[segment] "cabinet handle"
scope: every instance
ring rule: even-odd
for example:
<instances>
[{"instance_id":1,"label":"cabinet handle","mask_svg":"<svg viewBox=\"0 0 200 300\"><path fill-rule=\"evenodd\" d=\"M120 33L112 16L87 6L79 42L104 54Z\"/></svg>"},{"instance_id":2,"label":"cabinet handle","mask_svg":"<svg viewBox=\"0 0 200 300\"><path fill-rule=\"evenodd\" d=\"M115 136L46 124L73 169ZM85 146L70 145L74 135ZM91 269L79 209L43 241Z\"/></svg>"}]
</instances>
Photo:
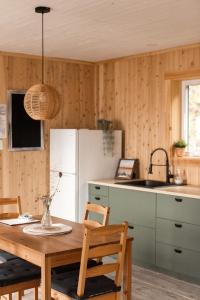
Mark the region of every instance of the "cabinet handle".
<instances>
[{"instance_id":1,"label":"cabinet handle","mask_svg":"<svg viewBox=\"0 0 200 300\"><path fill-rule=\"evenodd\" d=\"M182 198L175 198L175 201L180 202L184 201L183 200Z\"/></svg>"},{"instance_id":2,"label":"cabinet handle","mask_svg":"<svg viewBox=\"0 0 200 300\"><path fill-rule=\"evenodd\" d=\"M184 225L180 224L175 223L175 225L174 223L175 227L180 228Z\"/></svg>"},{"instance_id":3,"label":"cabinet handle","mask_svg":"<svg viewBox=\"0 0 200 300\"><path fill-rule=\"evenodd\" d=\"M134 229L134 226L128 225L129 230L130 229Z\"/></svg>"},{"instance_id":4,"label":"cabinet handle","mask_svg":"<svg viewBox=\"0 0 200 300\"><path fill-rule=\"evenodd\" d=\"M181 254L182 252L182 250L176 249L174 249L175 252Z\"/></svg>"},{"instance_id":5,"label":"cabinet handle","mask_svg":"<svg viewBox=\"0 0 200 300\"><path fill-rule=\"evenodd\" d=\"M96 198L94 199L99 201L100 199L100 197L94 197Z\"/></svg>"},{"instance_id":6,"label":"cabinet handle","mask_svg":"<svg viewBox=\"0 0 200 300\"><path fill-rule=\"evenodd\" d=\"M97 190L100 190L100 187L99 186L95 186L96 191Z\"/></svg>"}]
</instances>

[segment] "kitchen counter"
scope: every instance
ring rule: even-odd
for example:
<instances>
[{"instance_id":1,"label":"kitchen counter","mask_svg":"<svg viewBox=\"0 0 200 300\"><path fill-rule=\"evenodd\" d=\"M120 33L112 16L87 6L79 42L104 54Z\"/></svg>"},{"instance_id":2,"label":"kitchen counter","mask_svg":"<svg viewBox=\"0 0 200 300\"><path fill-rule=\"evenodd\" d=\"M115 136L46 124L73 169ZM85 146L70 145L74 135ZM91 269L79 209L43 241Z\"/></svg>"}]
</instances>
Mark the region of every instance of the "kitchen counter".
<instances>
[{"instance_id":1,"label":"kitchen counter","mask_svg":"<svg viewBox=\"0 0 200 300\"><path fill-rule=\"evenodd\" d=\"M159 194L172 194L182 196L200 199L200 186L190 185L178 186L178 185L159 187L154 188L150 188L134 186L121 185L120 183L116 184L116 182L123 182L127 180L111 179L100 179L98 180L92 180L87 183L92 184L96 184L101 185L118 188L135 190L142 191L151 192Z\"/></svg>"}]
</instances>

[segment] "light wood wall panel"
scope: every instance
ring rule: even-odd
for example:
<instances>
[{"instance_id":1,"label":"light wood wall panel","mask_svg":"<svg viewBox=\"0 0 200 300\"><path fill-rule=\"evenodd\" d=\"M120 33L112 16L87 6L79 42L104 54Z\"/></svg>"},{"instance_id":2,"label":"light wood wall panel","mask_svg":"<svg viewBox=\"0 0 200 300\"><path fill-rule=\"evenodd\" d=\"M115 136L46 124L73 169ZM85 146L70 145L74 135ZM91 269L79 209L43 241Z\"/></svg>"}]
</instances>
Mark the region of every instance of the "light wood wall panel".
<instances>
[{"instance_id":1,"label":"light wood wall panel","mask_svg":"<svg viewBox=\"0 0 200 300\"><path fill-rule=\"evenodd\" d=\"M61 102L61 110L54 120L44 122L45 149L42 151L22 151L14 152L8 151L8 139L4 140L4 149L0 153L0 196L13 196L20 195L22 199L22 208L23 212L27 211L33 214L38 214L41 210L41 204L38 197L47 193L49 189L49 128L94 128L95 124L94 79L94 65L89 63L73 62L62 60L55 60L46 60L45 67L45 72L46 82L55 87L60 94ZM41 59L36 57L11 55L2 54L0 57L0 103L7 103L7 89L27 89L32 85L40 82L41 74Z\"/></svg>"},{"instance_id":2,"label":"light wood wall panel","mask_svg":"<svg viewBox=\"0 0 200 300\"><path fill-rule=\"evenodd\" d=\"M200 69L200 45L173 49L164 51L108 61L98 63L97 72L98 83L96 91L98 101L98 116L107 119L112 120L115 128L124 130L125 136L125 149L124 156L130 158L140 158L140 169L141 177L157 178L161 178L165 179L165 171L163 167L154 167L153 171L153 175L148 175L147 168L151 151L158 147L163 147L171 154L171 147L174 140L180 133L179 118L174 121L175 110L178 109L172 101L171 93L178 93L179 85L171 80L166 80L166 74L171 74L184 73L186 79L188 74L196 74L193 71ZM189 183L200 184L199 168L189 161L184 161L178 163L181 168L185 170ZM154 158L154 162L159 163L165 162L165 156L161 153L157 153Z\"/></svg>"}]
</instances>

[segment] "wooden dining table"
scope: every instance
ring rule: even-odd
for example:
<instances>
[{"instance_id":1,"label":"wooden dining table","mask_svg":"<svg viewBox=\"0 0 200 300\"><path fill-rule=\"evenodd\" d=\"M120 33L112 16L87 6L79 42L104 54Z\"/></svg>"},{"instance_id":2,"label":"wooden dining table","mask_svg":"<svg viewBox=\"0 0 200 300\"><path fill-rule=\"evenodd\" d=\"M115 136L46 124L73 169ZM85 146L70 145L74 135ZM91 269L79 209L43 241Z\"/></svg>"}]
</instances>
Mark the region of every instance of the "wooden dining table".
<instances>
[{"instance_id":1,"label":"wooden dining table","mask_svg":"<svg viewBox=\"0 0 200 300\"><path fill-rule=\"evenodd\" d=\"M0 249L7 251L40 267L41 267L41 288L42 300L51 300L51 268L80 261L82 248L84 225L79 223L69 221L53 217L53 223L61 223L72 227L72 231L70 233L61 235L41 236L30 235L23 232L23 227L28 225L19 225L11 226L0 223ZM132 263L131 254L132 256L132 238L128 238L127 240L125 261L123 277L123 299L131 300L131 285ZM104 243L117 240L119 238L115 237L111 240L107 241L102 241L99 243ZM37 219L41 217L36 216Z\"/></svg>"}]
</instances>

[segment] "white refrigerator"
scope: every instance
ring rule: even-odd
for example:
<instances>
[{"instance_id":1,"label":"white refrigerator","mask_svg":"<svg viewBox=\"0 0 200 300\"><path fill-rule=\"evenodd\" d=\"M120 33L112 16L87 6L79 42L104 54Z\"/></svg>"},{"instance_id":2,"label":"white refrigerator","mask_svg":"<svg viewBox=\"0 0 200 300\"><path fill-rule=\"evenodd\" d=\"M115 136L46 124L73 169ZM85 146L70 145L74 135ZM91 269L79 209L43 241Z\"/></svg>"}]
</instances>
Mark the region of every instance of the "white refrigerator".
<instances>
[{"instance_id":1,"label":"white refrigerator","mask_svg":"<svg viewBox=\"0 0 200 300\"><path fill-rule=\"evenodd\" d=\"M74 129L50 129L50 190L51 194L56 191L51 204L51 215L73 221L82 221L85 205L88 200L88 180L93 180L97 179L110 178L114 178L119 159L121 158L122 140L122 132L119 130L115 130L112 135L113 137L113 142L112 151L107 151L105 146L106 138L102 130Z\"/></svg>"}]
</instances>

